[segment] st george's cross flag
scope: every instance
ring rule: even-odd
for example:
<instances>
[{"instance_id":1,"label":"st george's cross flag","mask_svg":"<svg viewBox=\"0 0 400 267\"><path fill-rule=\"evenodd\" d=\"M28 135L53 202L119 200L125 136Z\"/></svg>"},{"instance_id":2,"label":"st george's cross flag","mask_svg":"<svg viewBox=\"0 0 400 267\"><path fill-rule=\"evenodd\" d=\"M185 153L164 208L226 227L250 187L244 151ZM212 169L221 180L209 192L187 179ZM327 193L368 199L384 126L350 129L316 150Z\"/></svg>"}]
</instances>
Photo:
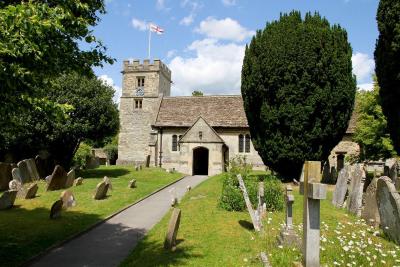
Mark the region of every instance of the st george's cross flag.
<instances>
[{"instance_id":1,"label":"st george's cross flag","mask_svg":"<svg viewBox=\"0 0 400 267\"><path fill-rule=\"evenodd\" d=\"M160 35L164 33L164 29L163 29L158 26L154 24L150 24L150 31L153 32L154 32Z\"/></svg>"}]
</instances>

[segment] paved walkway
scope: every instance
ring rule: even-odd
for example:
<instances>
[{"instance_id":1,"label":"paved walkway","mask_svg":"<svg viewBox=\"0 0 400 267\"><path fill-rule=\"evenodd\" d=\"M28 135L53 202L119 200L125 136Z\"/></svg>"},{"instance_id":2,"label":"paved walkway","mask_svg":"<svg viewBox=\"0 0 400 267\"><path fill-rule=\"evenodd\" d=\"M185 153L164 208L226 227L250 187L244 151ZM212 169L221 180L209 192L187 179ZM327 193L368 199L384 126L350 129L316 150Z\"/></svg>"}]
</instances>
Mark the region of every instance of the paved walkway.
<instances>
[{"instance_id":1,"label":"paved walkway","mask_svg":"<svg viewBox=\"0 0 400 267\"><path fill-rule=\"evenodd\" d=\"M129 208L77 238L53 250L31 266L69 266L83 266L87 267L92 266L118 266L119 263L128 256L131 251L150 229L167 213L170 208L171 198L170 189L175 188L176 195L180 200L185 193L188 185L194 187L209 177L206 176L188 176L183 179Z\"/></svg>"}]
</instances>

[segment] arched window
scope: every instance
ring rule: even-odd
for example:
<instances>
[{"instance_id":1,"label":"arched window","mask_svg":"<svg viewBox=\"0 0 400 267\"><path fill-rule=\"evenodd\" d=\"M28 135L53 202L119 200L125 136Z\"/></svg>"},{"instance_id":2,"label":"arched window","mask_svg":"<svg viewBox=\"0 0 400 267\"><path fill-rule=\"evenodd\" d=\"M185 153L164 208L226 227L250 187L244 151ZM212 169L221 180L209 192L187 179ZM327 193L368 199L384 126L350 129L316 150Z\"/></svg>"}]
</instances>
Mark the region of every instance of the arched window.
<instances>
[{"instance_id":1,"label":"arched window","mask_svg":"<svg viewBox=\"0 0 400 267\"><path fill-rule=\"evenodd\" d=\"M239 153L243 153L244 151L244 137L241 133L239 136Z\"/></svg>"},{"instance_id":2,"label":"arched window","mask_svg":"<svg viewBox=\"0 0 400 267\"><path fill-rule=\"evenodd\" d=\"M245 151L246 153L250 153L250 136L251 135L247 134L245 136Z\"/></svg>"},{"instance_id":3,"label":"arched window","mask_svg":"<svg viewBox=\"0 0 400 267\"><path fill-rule=\"evenodd\" d=\"M172 151L177 151L178 145L177 135L173 135L172 138Z\"/></svg>"}]
</instances>

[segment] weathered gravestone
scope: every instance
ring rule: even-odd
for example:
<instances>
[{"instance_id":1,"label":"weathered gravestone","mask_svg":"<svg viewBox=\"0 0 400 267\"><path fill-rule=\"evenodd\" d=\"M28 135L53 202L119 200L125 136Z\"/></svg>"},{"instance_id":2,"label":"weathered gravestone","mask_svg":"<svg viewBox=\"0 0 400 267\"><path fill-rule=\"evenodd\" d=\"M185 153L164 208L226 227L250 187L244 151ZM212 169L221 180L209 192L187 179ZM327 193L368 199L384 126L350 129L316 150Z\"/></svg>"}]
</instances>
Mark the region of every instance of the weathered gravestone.
<instances>
[{"instance_id":1,"label":"weathered gravestone","mask_svg":"<svg viewBox=\"0 0 400 267\"><path fill-rule=\"evenodd\" d=\"M40 179L40 177L37 169L36 164L34 159L30 158L30 159L25 160L27 165L28 171L30 175L31 179L31 181L36 181Z\"/></svg>"},{"instance_id":2,"label":"weathered gravestone","mask_svg":"<svg viewBox=\"0 0 400 267\"><path fill-rule=\"evenodd\" d=\"M136 179L132 179L129 183L129 188L136 188Z\"/></svg>"},{"instance_id":3,"label":"weathered gravestone","mask_svg":"<svg viewBox=\"0 0 400 267\"><path fill-rule=\"evenodd\" d=\"M27 188L25 197L23 198L27 199L31 199L36 197L36 194L38 190L38 186L35 182L34 184L32 184Z\"/></svg>"},{"instance_id":4,"label":"weathered gravestone","mask_svg":"<svg viewBox=\"0 0 400 267\"><path fill-rule=\"evenodd\" d=\"M367 188L367 189L364 195L365 204L361 216L366 222L368 224L375 227L379 226L380 222L379 209L378 209L376 192L377 194L377 183L378 179L379 178L375 177L373 179Z\"/></svg>"},{"instance_id":5,"label":"weathered gravestone","mask_svg":"<svg viewBox=\"0 0 400 267\"><path fill-rule=\"evenodd\" d=\"M342 208L345 200L346 195L348 188L348 182L350 178L351 168L351 166L347 165L340 170L333 194L332 203L335 207Z\"/></svg>"},{"instance_id":6,"label":"weathered gravestone","mask_svg":"<svg viewBox=\"0 0 400 267\"><path fill-rule=\"evenodd\" d=\"M17 192L17 197L25 199L27 193L26 189L22 183L17 180L14 179L9 182L9 186L10 190L18 191ZM28 185L29 187L29 184L25 184Z\"/></svg>"},{"instance_id":7,"label":"weathered gravestone","mask_svg":"<svg viewBox=\"0 0 400 267\"><path fill-rule=\"evenodd\" d=\"M109 184L104 181L101 181L96 187L96 189L93 197L94 197L95 200L100 200L105 198L106 197L109 186Z\"/></svg>"},{"instance_id":8,"label":"weathered gravestone","mask_svg":"<svg viewBox=\"0 0 400 267\"><path fill-rule=\"evenodd\" d=\"M387 236L396 243L400 245L400 195L395 188L393 184L391 179L387 177L380 177L377 182L377 202L380 216L381 226L382 229Z\"/></svg>"},{"instance_id":9,"label":"weathered gravestone","mask_svg":"<svg viewBox=\"0 0 400 267\"><path fill-rule=\"evenodd\" d=\"M26 160L19 161L17 165L20 173L21 179L23 184L31 181L31 179Z\"/></svg>"},{"instance_id":10,"label":"weathered gravestone","mask_svg":"<svg viewBox=\"0 0 400 267\"><path fill-rule=\"evenodd\" d=\"M180 223L181 211L180 209L174 208L172 215L170 219L166 236L164 244L164 248L166 249L170 249L175 250L177 243L176 244L176 239Z\"/></svg>"},{"instance_id":11,"label":"weathered gravestone","mask_svg":"<svg viewBox=\"0 0 400 267\"><path fill-rule=\"evenodd\" d=\"M0 162L0 191L7 190L9 182L12 180L12 165L7 163Z\"/></svg>"},{"instance_id":12,"label":"weathered gravestone","mask_svg":"<svg viewBox=\"0 0 400 267\"><path fill-rule=\"evenodd\" d=\"M46 191L52 191L61 189L65 187L66 182L67 178L67 174L62 166L58 165L57 165L54 170L48 181L48 183Z\"/></svg>"},{"instance_id":13,"label":"weathered gravestone","mask_svg":"<svg viewBox=\"0 0 400 267\"><path fill-rule=\"evenodd\" d=\"M65 185L65 188L71 188L69 187L73 186L75 178L75 170L73 170L75 169L71 170L67 173L67 177Z\"/></svg>"},{"instance_id":14,"label":"weathered gravestone","mask_svg":"<svg viewBox=\"0 0 400 267\"><path fill-rule=\"evenodd\" d=\"M305 267L320 267L320 200L326 199L326 185L320 183L322 175L321 174L321 162L317 161L306 161L303 167L302 176L300 183L300 194L304 194L303 201L303 238L302 242L303 256L303 263Z\"/></svg>"},{"instance_id":15,"label":"weathered gravestone","mask_svg":"<svg viewBox=\"0 0 400 267\"><path fill-rule=\"evenodd\" d=\"M391 158L386 160L384 170L384 176L388 176L392 181L395 185L395 189L400 190L400 180L398 176L399 175L398 170L398 164L399 164L396 158Z\"/></svg>"},{"instance_id":16,"label":"weathered gravestone","mask_svg":"<svg viewBox=\"0 0 400 267\"><path fill-rule=\"evenodd\" d=\"M77 178L74 180L74 186L78 186L83 184L83 178L81 177Z\"/></svg>"},{"instance_id":17,"label":"weathered gravestone","mask_svg":"<svg viewBox=\"0 0 400 267\"><path fill-rule=\"evenodd\" d=\"M50 211L50 219L55 219L61 217L61 213L63 204L63 201L60 199L53 203L53 204Z\"/></svg>"},{"instance_id":18,"label":"weathered gravestone","mask_svg":"<svg viewBox=\"0 0 400 267\"><path fill-rule=\"evenodd\" d=\"M300 240L293 228L293 207L294 197L292 193L293 190L291 186L287 186L286 189L286 217L285 224L278 237L278 243L279 245L288 246L295 246L300 247Z\"/></svg>"},{"instance_id":19,"label":"weathered gravestone","mask_svg":"<svg viewBox=\"0 0 400 267\"><path fill-rule=\"evenodd\" d=\"M20 168L13 168L12 171L12 176L13 180L15 180L21 183L23 182L20 170L18 169Z\"/></svg>"},{"instance_id":20,"label":"weathered gravestone","mask_svg":"<svg viewBox=\"0 0 400 267\"><path fill-rule=\"evenodd\" d=\"M237 178L239 182L239 188L241 189L243 196L245 200L246 205L251 218L255 231L260 232L262 227L262 222L260 218L261 217L254 211L248 195L247 190L245 186L244 182L240 174L239 175L238 173Z\"/></svg>"},{"instance_id":21,"label":"weathered gravestone","mask_svg":"<svg viewBox=\"0 0 400 267\"><path fill-rule=\"evenodd\" d=\"M3 193L0 198L0 210L8 209L12 207L13 206L17 195L17 191L13 190L8 190Z\"/></svg>"},{"instance_id":22,"label":"weathered gravestone","mask_svg":"<svg viewBox=\"0 0 400 267\"><path fill-rule=\"evenodd\" d=\"M76 206L76 200L72 192L68 190L61 192L60 199L62 200L63 204L63 208L67 209L67 208Z\"/></svg>"},{"instance_id":23,"label":"weathered gravestone","mask_svg":"<svg viewBox=\"0 0 400 267\"><path fill-rule=\"evenodd\" d=\"M351 179L348 200L347 207L349 212L357 216L361 216L362 202L363 194L363 190L366 177L366 172L363 165L361 164L355 164Z\"/></svg>"}]
</instances>

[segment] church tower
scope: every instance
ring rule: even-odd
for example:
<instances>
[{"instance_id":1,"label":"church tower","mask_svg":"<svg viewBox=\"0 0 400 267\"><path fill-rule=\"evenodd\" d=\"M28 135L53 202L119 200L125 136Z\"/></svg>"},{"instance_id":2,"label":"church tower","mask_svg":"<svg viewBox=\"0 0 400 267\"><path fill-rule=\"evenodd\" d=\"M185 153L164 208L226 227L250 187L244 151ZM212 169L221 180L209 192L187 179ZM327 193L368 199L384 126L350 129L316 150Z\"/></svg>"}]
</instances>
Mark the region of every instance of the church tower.
<instances>
[{"instance_id":1,"label":"church tower","mask_svg":"<svg viewBox=\"0 0 400 267\"><path fill-rule=\"evenodd\" d=\"M122 95L120 101L120 126L117 165L130 164L139 164L144 163L151 150L150 136L152 132L151 125L155 122L158 110L163 96L169 96L171 88L171 72L167 66L159 60L155 59L153 63L148 60L144 60L142 64L137 60L123 62L123 80ZM155 158L150 160L154 162Z\"/></svg>"}]
</instances>

